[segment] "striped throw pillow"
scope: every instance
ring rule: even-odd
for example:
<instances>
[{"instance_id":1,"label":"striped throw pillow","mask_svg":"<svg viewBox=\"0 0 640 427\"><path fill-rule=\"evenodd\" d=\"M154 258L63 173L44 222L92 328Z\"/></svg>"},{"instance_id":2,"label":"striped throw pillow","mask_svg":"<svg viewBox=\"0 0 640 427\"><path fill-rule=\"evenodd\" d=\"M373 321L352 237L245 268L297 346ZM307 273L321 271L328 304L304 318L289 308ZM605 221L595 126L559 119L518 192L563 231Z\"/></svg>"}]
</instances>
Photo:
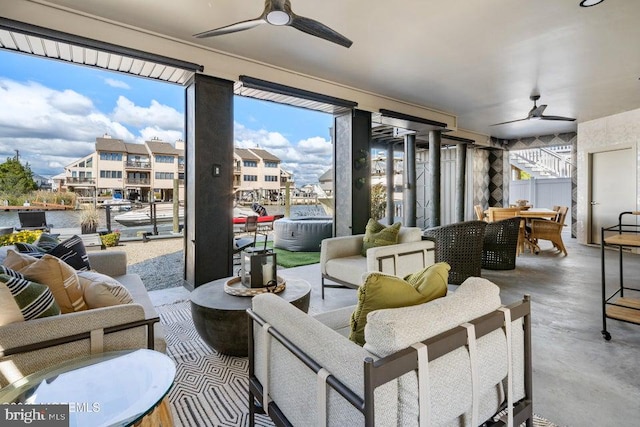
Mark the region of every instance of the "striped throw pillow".
<instances>
[{"instance_id":1,"label":"striped throw pillow","mask_svg":"<svg viewBox=\"0 0 640 427\"><path fill-rule=\"evenodd\" d=\"M21 278L11 276L4 274L0 274L0 283L2 283L9 289L25 320L29 320L39 318L60 315L60 309L55 301L52 293L47 286Z\"/></svg>"},{"instance_id":2,"label":"striped throw pillow","mask_svg":"<svg viewBox=\"0 0 640 427\"><path fill-rule=\"evenodd\" d=\"M82 271L86 271L90 270L90 265L86 250L81 238L76 235L59 244L48 252L47 253L62 260L76 270Z\"/></svg>"},{"instance_id":3,"label":"striped throw pillow","mask_svg":"<svg viewBox=\"0 0 640 427\"><path fill-rule=\"evenodd\" d=\"M35 244L31 244L27 243L18 242L14 244L19 253L25 254L39 259L46 253L45 249L41 248Z\"/></svg>"}]
</instances>

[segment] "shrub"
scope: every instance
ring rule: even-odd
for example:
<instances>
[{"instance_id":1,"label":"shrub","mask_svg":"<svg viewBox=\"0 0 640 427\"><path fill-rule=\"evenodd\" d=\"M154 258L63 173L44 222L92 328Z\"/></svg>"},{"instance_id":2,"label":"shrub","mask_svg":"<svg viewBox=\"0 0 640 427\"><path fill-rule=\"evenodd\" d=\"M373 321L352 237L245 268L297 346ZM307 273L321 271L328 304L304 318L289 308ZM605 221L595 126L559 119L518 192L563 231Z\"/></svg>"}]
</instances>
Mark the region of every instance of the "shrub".
<instances>
[{"instance_id":1,"label":"shrub","mask_svg":"<svg viewBox=\"0 0 640 427\"><path fill-rule=\"evenodd\" d=\"M113 247L119 245L120 233L121 232L115 231L114 232L106 234L101 236L102 244L106 247Z\"/></svg>"},{"instance_id":2,"label":"shrub","mask_svg":"<svg viewBox=\"0 0 640 427\"><path fill-rule=\"evenodd\" d=\"M40 236L43 232L40 230L24 230L19 232L0 236L0 246L12 245L19 242L24 243L32 243L36 241Z\"/></svg>"}]
</instances>

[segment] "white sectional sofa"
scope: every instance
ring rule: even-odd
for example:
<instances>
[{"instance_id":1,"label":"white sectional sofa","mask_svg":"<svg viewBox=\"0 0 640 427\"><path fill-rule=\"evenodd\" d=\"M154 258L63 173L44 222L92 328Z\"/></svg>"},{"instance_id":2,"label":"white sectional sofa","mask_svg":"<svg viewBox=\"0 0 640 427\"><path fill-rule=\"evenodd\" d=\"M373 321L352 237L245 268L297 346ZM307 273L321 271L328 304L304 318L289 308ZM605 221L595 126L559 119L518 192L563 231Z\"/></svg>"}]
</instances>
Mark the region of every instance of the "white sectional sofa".
<instances>
[{"instance_id":1,"label":"white sectional sofa","mask_svg":"<svg viewBox=\"0 0 640 427\"><path fill-rule=\"evenodd\" d=\"M134 303L100 308L14 323L0 326L0 388L26 375L73 358L89 355L93 352L148 348L163 352L167 348L157 313L138 274L127 274L127 264L126 253L121 251L87 252L92 269L112 277L124 285L131 295ZM92 344L91 331L103 331L102 346Z\"/></svg>"}]
</instances>

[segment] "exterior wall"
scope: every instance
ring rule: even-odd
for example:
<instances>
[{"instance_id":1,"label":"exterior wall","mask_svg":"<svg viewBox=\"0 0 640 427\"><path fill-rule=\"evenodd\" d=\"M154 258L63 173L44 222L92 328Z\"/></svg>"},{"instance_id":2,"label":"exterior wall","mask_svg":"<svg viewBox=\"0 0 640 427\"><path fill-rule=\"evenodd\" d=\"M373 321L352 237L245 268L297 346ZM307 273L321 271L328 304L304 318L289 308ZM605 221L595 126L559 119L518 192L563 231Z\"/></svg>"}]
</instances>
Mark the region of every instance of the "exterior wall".
<instances>
[{"instance_id":1,"label":"exterior wall","mask_svg":"<svg viewBox=\"0 0 640 427\"><path fill-rule=\"evenodd\" d=\"M124 184L126 176L124 168L124 162L126 157L126 153L122 153L122 160L101 160L98 152L96 155L97 173L96 173L98 193L102 190L120 189L124 190ZM112 171L121 172L123 178L101 178L101 171Z\"/></svg>"},{"instance_id":2,"label":"exterior wall","mask_svg":"<svg viewBox=\"0 0 640 427\"><path fill-rule=\"evenodd\" d=\"M605 151L621 148L632 148L634 152L638 153L638 147L640 139L640 109L634 110L578 124L577 153L577 234L578 242L586 244L588 241L590 228L589 205L590 184L591 180L589 169L589 155L596 152ZM636 155L636 170L629 173L636 176L636 211L640 205L640 153Z\"/></svg>"},{"instance_id":3,"label":"exterior wall","mask_svg":"<svg viewBox=\"0 0 640 427\"><path fill-rule=\"evenodd\" d=\"M173 156L173 162L171 163L157 162L155 154L152 157L152 168L151 181L153 189L173 189L173 179L163 179L156 178L156 173L168 173L173 174L173 178L178 178L177 156ZM170 156L165 154L157 154L163 156Z\"/></svg>"},{"instance_id":4,"label":"exterior wall","mask_svg":"<svg viewBox=\"0 0 640 427\"><path fill-rule=\"evenodd\" d=\"M266 167L266 162L262 159L258 164L259 175L258 176L258 182L264 190L269 190L280 191L280 172L279 161L278 163L278 167ZM267 181L266 178L267 175L275 177L275 181Z\"/></svg>"}]
</instances>

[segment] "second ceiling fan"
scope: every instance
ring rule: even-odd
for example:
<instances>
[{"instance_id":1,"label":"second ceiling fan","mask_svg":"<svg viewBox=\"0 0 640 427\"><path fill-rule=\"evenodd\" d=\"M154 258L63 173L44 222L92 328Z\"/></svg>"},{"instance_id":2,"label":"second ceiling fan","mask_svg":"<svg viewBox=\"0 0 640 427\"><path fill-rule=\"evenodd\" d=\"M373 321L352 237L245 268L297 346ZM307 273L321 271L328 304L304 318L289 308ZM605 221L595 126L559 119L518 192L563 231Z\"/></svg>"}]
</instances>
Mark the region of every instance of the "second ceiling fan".
<instances>
[{"instance_id":1,"label":"second ceiling fan","mask_svg":"<svg viewBox=\"0 0 640 427\"><path fill-rule=\"evenodd\" d=\"M290 26L298 30L340 45L348 48L352 45L352 41L325 25L315 20L297 15L292 11L290 0L265 0L265 6L261 15L254 19L239 22L234 24L203 32L194 35L194 37L201 38L211 37L236 32L247 30L263 24L270 24L276 26Z\"/></svg>"},{"instance_id":2,"label":"second ceiling fan","mask_svg":"<svg viewBox=\"0 0 640 427\"><path fill-rule=\"evenodd\" d=\"M573 121L577 120L574 118L559 116L547 115L543 115L543 113L547 107L546 105L537 106L537 100L541 98L539 94L537 95L531 95L530 99L535 102L533 107L525 118L518 119L499 123L493 124L490 126L495 126L529 120L541 120L564 121Z\"/></svg>"}]
</instances>

